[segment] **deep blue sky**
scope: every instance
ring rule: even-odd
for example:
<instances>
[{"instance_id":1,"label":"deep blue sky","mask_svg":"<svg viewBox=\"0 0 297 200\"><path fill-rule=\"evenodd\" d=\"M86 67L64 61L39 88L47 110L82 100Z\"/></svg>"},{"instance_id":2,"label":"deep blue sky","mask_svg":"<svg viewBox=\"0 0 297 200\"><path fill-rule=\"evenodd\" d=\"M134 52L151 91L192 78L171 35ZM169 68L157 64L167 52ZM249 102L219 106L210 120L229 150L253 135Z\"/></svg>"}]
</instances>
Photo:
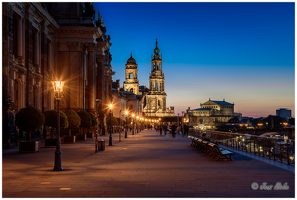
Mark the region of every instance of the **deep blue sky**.
<instances>
[{"instance_id":1,"label":"deep blue sky","mask_svg":"<svg viewBox=\"0 0 297 200\"><path fill-rule=\"evenodd\" d=\"M148 86L148 81L150 70L150 61L155 45L156 38L158 38L158 45L163 58L163 71L165 75L165 90L167 94L167 107L175 105L176 115L190 107L194 109L200 107L200 103L205 103L209 98L222 101L224 97L228 102L235 103L235 112L241 112L245 116L266 116L270 114L275 114L275 110L281 108L291 108L294 116L295 109L294 91L295 43L295 3L202 3L198 2L184 3L113 3L94 3L95 8L102 15L108 33L111 37L112 68L116 73L113 77L114 81L119 78L122 86L125 76L125 65L131 51L138 64L138 77L140 84Z\"/></svg>"}]
</instances>

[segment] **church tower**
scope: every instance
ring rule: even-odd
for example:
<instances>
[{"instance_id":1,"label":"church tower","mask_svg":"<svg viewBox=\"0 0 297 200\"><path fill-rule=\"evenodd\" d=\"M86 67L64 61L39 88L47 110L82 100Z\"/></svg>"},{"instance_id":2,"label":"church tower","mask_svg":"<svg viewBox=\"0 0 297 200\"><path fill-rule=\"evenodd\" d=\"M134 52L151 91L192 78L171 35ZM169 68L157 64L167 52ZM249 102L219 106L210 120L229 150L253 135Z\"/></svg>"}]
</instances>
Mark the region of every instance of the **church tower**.
<instances>
[{"instance_id":1,"label":"church tower","mask_svg":"<svg viewBox=\"0 0 297 200\"><path fill-rule=\"evenodd\" d=\"M138 69L137 68L138 64L137 66L135 59L132 57L132 53L131 51L131 56L127 61L125 72L126 72L126 78L123 84L124 88L124 91L132 92L137 95L139 94L139 82L137 76Z\"/></svg>"},{"instance_id":2,"label":"church tower","mask_svg":"<svg viewBox=\"0 0 297 200\"><path fill-rule=\"evenodd\" d=\"M162 71L162 56L159 55L160 51L158 48L158 43L156 38L156 47L154 50L154 55L151 60L151 72L149 78L149 91L146 95L145 102L145 106L144 110L145 116L150 117L174 116L174 109L172 106L172 110L168 110L166 107L166 101L167 95L165 92L164 83L165 81L164 74Z\"/></svg>"}]
</instances>

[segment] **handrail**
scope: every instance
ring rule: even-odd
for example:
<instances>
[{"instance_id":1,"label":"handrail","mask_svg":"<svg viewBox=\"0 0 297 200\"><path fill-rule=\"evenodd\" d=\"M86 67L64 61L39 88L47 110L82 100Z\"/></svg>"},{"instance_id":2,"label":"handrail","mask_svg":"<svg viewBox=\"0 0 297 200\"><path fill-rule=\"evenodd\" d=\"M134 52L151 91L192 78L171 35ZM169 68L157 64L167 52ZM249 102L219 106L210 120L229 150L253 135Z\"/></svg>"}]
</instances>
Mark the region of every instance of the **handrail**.
<instances>
[{"instance_id":1,"label":"handrail","mask_svg":"<svg viewBox=\"0 0 297 200\"><path fill-rule=\"evenodd\" d=\"M238 133L225 132L209 130L190 129L189 134L197 137L201 137L202 133L206 133L207 135L211 135L210 138L214 140L217 140L220 144L252 154L258 155L264 157L278 161L285 162L289 165L295 165L295 140L289 139L286 140L277 138L266 137L254 135Z\"/></svg>"}]
</instances>

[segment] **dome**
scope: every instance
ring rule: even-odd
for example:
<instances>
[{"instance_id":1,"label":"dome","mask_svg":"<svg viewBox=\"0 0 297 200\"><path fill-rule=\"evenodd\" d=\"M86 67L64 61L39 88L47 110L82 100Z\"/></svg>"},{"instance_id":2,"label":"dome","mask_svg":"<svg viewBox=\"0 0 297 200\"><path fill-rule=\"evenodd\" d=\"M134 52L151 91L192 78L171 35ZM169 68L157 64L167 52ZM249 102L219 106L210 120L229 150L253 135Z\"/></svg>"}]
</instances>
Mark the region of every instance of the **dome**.
<instances>
[{"instance_id":1,"label":"dome","mask_svg":"<svg viewBox=\"0 0 297 200\"><path fill-rule=\"evenodd\" d=\"M157 56L158 55L160 51L157 46L154 50L154 52Z\"/></svg>"},{"instance_id":2,"label":"dome","mask_svg":"<svg viewBox=\"0 0 297 200\"><path fill-rule=\"evenodd\" d=\"M159 55L160 50L159 50L157 45L158 43L156 38L156 48L154 50L155 55Z\"/></svg>"},{"instance_id":3,"label":"dome","mask_svg":"<svg viewBox=\"0 0 297 200\"><path fill-rule=\"evenodd\" d=\"M136 64L136 60L132 57L132 51L131 53L131 57L127 60L127 64Z\"/></svg>"}]
</instances>

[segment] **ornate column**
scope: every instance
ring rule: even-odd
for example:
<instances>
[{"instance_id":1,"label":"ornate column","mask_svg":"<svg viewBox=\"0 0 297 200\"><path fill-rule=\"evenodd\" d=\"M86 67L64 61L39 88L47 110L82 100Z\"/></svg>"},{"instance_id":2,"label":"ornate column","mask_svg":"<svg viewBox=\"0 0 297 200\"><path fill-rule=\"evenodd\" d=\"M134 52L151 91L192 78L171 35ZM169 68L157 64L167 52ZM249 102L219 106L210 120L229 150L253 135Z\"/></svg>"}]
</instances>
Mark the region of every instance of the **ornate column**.
<instances>
[{"instance_id":1,"label":"ornate column","mask_svg":"<svg viewBox=\"0 0 297 200\"><path fill-rule=\"evenodd\" d=\"M51 45L52 43L49 39L48 43L47 52L47 72L49 73L53 71L52 69L51 62L52 57L51 50Z\"/></svg>"},{"instance_id":2,"label":"ornate column","mask_svg":"<svg viewBox=\"0 0 297 200\"><path fill-rule=\"evenodd\" d=\"M34 33L34 61L33 63L36 68L36 72L38 71L39 65L39 42L38 35L39 37L38 31L35 30Z\"/></svg>"},{"instance_id":3,"label":"ornate column","mask_svg":"<svg viewBox=\"0 0 297 200\"><path fill-rule=\"evenodd\" d=\"M22 65L25 65L25 62L24 64L25 60L25 19L22 19Z\"/></svg>"},{"instance_id":4,"label":"ornate column","mask_svg":"<svg viewBox=\"0 0 297 200\"><path fill-rule=\"evenodd\" d=\"M25 6L25 56L25 66L27 70L24 79L25 83L24 87L25 87L24 95L25 99L25 106L32 105L33 99L32 97L33 93L33 81L32 74L34 62L33 61L33 47L34 49L33 42L33 28L32 23L30 20L31 11L30 10L31 3L27 3Z\"/></svg>"},{"instance_id":5,"label":"ornate column","mask_svg":"<svg viewBox=\"0 0 297 200\"><path fill-rule=\"evenodd\" d=\"M163 101L162 110L165 111L166 109L166 97L163 97Z\"/></svg>"},{"instance_id":6,"label":"ornate column","mask_svg":"<svg viewBox=\"0 0 297 200\"><path fill-rule=\"evenodd\" d=\"M104 73L105 75L104 68L104 64L103 66L104 60L104 56L102 55L98 55L96 56L97 70L97 93L96 97L97 99L101 99L101 102L98 107L99 111L99 122L102 129L102 133L104 136L107 132L106 122L105 107L106 103L105 94L105 78Z\"/></svg>"},{"instance_id":7,"label":"ornate column","mask_svg":"<svg viewBox=\"0 0 297 200\"><path fill-rule=\"evenodd\" d=\"M86 45L88 52L88 60L87 71L88 89L87 93L88 99L87 97L88 101L87 103L88 105L88 111L91 112L95 112L95 108L96 92L96 56L94 51L96 47L97 46L93 43L91 43Z\"/></svg>"},{"instance_id":8,"label":"ornate column","mask_svg":"<svg viewBox=\"0 0 297 200\"><path fill-rule=\"evenodd\" d=\"M22 48L23 42L22 43L23 38L22 33L23 33L22 22L22 18L18 16L17 19L17 54L18 62L21 66L23 62L22 61L23 52Z\"/></svg>"}]
</instances>

